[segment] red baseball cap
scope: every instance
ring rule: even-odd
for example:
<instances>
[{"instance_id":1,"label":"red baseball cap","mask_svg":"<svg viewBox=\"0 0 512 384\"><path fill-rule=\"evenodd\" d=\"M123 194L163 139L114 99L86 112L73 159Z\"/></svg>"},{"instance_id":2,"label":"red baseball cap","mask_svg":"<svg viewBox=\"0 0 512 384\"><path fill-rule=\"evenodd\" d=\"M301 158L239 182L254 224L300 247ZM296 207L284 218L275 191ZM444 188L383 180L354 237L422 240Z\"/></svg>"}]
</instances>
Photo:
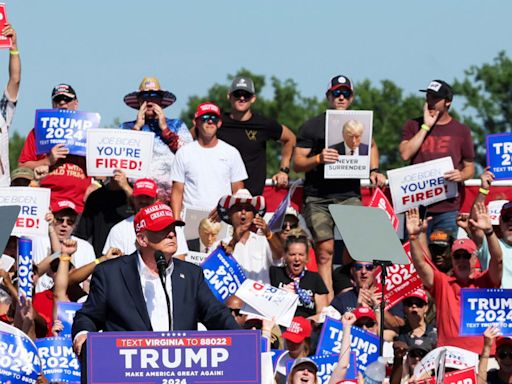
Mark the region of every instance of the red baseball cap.
<instances>
[{"instance_id":1,"label":"red baseball cap","mask_svg":"<svg viewBox=\"0 0 512 384\"><path fill-rule=\"evenodd\" d=\"M466 239L458 239L454 241L452 246L451 251L452 254L461 249L466 251L471 254L473 254L477 251L477 247L473 240L465 238Z\"/></svg>"},{"instance_id":2,"label":"red baseball cap","mask_svg":"<svg viewBox=\"0 0 512 384\"><path fill-rule=\"evenodd\" d=\"M373 321L377 321L376 315L373 309L365 307L359 307L352 311L356 318L356 321L362 318L367 317L373 320Z\"/></svg>"},{"instance_id":3,"label":"red baseball cap","mask_svg":"<svg viewBox=\"0 0 512 384\"><path fill-rule=\"evenodd\" d=\"M147 178L141 178L143 179L138 179L135 183L133 189L133 196L142 196L140 195L148 196L154 198L157 196L157 190L158 188L156 183L154 180Z\"/></svg>"},{"instance_id":4,"label":"red baseball cap","mask_svg":"<svg viewBox=\"0 0 512 384\"><path fill-rule=\"evenodd\" d=\"M414 291L405 296L404 299L411 298L413 297L418 298L424 301L424 302L428 304L428 297L426 293L423 289L418 289Z\"/></svg>"},{"instance_id":5,"label":"red baseball cap","mask_svg":"<svg viewBox=\"0 0 512 384\"><path fill-rule=\"evenodd\" d=\"M297 316L293 318L293 319L291 324L281 336L286 339L295 343L300 343L306 338L311 336L312 331L312 327L311 322L307 319L301 316Z\"/></svg>"},{"instance_id":6,"label":"red baseball cap","mask_svg":"<svg viewBox=\"0 0 512 384\"><path fill-rule=\"evenodd\" d=\"M175 220L171 208L163 203L158 202L140 210L134 218L134 226L136 234L137 234L145 230L154 231L159 231L173 224L180 226L186 225L183 221Z\"/></svg>"},{"instance_id":7,"label":"red baseball cap","mask_svg":"<svg viewBox=\"0 0 512 384\"><path fill-rule=\"evenodd\" d=\"M210 102L206 102L199 105L196 110L194 118L196 119L202 116L208 114L212 114L221 117L221 113L220 108L216 105Z\"/></svg>"},{"instance_id":8,"label":"red baseball cap","mask_svg":"<svg viewBox=\"0 0 512 384\"><path fill-rule=\"evenodd\" d=\"M77 215L78 213L76 206L72 201L66 200L61 200L59 201L52 201L50 205L51 210L54 214L55 213L65 209L69 209L73 210Z\"/></svg>"}]
</instances>

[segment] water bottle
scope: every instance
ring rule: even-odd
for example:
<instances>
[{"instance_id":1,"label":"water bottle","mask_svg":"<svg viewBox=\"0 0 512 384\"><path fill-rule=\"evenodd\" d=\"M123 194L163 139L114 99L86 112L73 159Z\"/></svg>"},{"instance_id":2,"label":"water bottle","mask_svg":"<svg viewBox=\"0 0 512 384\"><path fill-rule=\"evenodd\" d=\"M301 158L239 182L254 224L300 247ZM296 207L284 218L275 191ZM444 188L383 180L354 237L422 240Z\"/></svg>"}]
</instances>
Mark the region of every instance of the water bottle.
<instances>
[{"instance_id":1,"label":"water bottle","mask_svg":"<svg viewBox=\"0 0 512 384\"><path fill-rule=\"evenodd\" d=\"M381 355L377 361L370 364L366 369L364 376L364 384L380 384L384 381L386 374L386 361Z\"/></svg>"}]
</instances>

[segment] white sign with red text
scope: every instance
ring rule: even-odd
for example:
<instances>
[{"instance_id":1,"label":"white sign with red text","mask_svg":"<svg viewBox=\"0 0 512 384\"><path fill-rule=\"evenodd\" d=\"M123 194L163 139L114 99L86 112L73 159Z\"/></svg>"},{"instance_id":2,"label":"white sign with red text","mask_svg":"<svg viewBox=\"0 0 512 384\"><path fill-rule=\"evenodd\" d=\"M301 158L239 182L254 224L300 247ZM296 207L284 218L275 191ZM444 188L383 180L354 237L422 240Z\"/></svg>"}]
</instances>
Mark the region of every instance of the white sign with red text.
<instances>
[{"instance_id":1,"label":"white sign with red text","mask_svg":"<svg viewBox=\"0 0 512 384\"><path fill-rule=\"evenodd\" d=\"M44 188L20 187L2 187L0 190L0 206L7 206L14 205L20 206L20 211L14 227L12 231L12 235L17 236L48 236L48 224L45 218L46 213L50 210L50 189Z\"/></svg>"},{"instance_id":2,"label":"white sign with red text","mask_svg":"<svg viewBox=\"0 0 512 384\"><path fill-rule=\"evenodd\" d=\"M113 129L97 128L97 129L87 129L87 149L86 154L87 174L90 176L112 176L115 169L121 170L130 178L139 178L148 176L153 154L154 132L145 132L133 130Z\"/></svg>"},{"instance_id":3,"label":"white sign with red text","mask_svg":"<svg viewBox=\"0 0 512 384\"><path fill-rule=\"evenodd\" d=\"M454 169L453 162L450 156L439 159L387 171L394 210L397 214L422 205L427 206L431 204L451 198L456 197L458 193L457 188L457 183L446 181L443 175L447 172Z\"/></svg>"}]
</instances>

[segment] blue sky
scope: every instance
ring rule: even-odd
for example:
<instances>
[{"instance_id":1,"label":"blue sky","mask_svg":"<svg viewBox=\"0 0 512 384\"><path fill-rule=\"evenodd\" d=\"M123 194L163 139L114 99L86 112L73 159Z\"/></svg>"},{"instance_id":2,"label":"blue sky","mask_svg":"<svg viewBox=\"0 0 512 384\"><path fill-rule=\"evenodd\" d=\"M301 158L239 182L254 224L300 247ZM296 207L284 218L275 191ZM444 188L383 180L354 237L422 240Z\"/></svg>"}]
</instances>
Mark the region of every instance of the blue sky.
<instances>
[{"instance_id":1,"label":"blue sky","mask_svg":"<svg viewBox=\"0 0 512 384\"><path fill-rule=\"evenodd\" d=\"M49 108L51 87L60 82L70 83L78 93L81 110L100 112L103 123L110 124L117 116L122 120L134 120L136 112L123 104L122 97L136 88L145 75L159 76L163 88L176 94L178 101L166 111L169 117L178 116L191 94L203 94L214 83L227 83L226 77L243 66L258 74L295 79L302 95L322 97L328 80L336 74L345 74L356 82L367 78L375 82L389 78L409 93L425 87L431 79L440 78L449 81L463 78L463 71L471 65L491 62L501 49L512 55L511 27L512 1L479 0L319 1L262 0L250 2L221 0L217 1L133 1L5 0L8 16L18 33L22 64L22 84L18 107L12 128L25 135L33 125L35 108ZM0 72L0 82L6 83L8 52L0 52L4 67Z\"/></svg>"}]
</instances>

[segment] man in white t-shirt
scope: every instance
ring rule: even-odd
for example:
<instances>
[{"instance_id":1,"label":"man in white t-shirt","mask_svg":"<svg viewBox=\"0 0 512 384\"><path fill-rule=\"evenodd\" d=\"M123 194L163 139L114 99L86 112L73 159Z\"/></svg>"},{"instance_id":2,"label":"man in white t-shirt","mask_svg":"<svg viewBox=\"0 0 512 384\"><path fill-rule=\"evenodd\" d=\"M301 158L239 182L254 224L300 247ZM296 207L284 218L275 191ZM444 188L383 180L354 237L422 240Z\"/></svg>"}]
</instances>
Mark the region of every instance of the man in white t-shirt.
<instances>
[{"instance_id":1,"label":"man in white t-shirt","mask_svg":"<svg viewBox=\"0 0 512 384\"><path fill-rule=\"evenodd\" d=\"M106 254L111 247L117 248L121 250L123 254L130 255L136 251L135 243L136 241L136 236L134 228L134 214L114 226L110 231L106 240L102 253ZM135 213L146 207L155 203L158 190L158 184L153 180L148 178L144 178L136 181L133 187L132 201ZM182 228L176 231L178 245L178 249L175 255L181 255L187 253L186 242Z\"/></svg>"},{"instance_id":2,"label":"man in white t-shirt","mask_svg":"<svg viewBox=\"0 0 512 384\"><path fill-rule=\"evenodd\" d=\"M177 151L171 174L173 185L171 195L171 206L174 214L179 220L183 207L212 210L216 207L218 201L222 196L233 193L244 186L243 180L247 179L247 173L240 154L236 148L217 138L217 131L222 124L220 107L212 103L203 103L198 106L195 115L195 128L197 140L184 146Z\"/></svg>"},{"instance_id":3,"label":"man in white t-shirt","mask_svg":"<svg viewBox=\"0 0 512 384\"><path fill-rule=\"evenodd\" d=\"M0 187L4 187L9 186L10 182L9 169L9 128L11 124L16 106L17 99L21 76L21 68L19 52L17 46L17 40L15 31L10 24L5 24L0 35L11 39L12 43L9 53L9 77L7 86L0 100Z\"/></svg>"},{"instance_id":4,"label":"man in white t-shirt","mask_svg":"<svg viewBox=\"0 0 512 384\"><path fill-rule=\"evenodd\" d=\"M60 243L67 239L72 239L77 241L77 250L72 256L71 262L75 268L79 268L94 261L96 258L94 250L90 243L71 235L76 226L78 217L77 207L73 202L66 200L62 200L51 203L51 209L53 216L53 220L50 224L49 231L54 231ZM38 236L32 238L33 254L33 259L35 264L39 263L53 252L51 245L49 236ZM36 292L39 292L53 288L53 278L45 274L39 278L36 287Z\"/></svg>"}]
</instances>

